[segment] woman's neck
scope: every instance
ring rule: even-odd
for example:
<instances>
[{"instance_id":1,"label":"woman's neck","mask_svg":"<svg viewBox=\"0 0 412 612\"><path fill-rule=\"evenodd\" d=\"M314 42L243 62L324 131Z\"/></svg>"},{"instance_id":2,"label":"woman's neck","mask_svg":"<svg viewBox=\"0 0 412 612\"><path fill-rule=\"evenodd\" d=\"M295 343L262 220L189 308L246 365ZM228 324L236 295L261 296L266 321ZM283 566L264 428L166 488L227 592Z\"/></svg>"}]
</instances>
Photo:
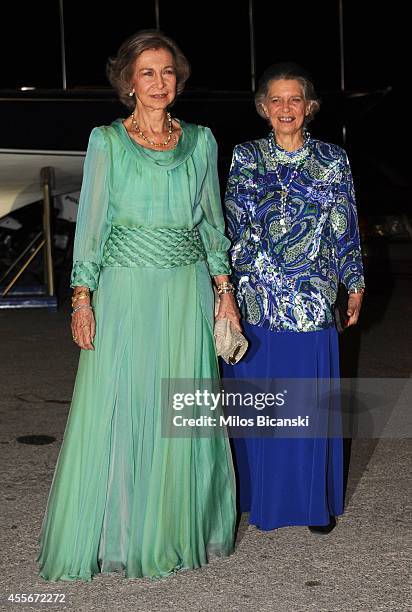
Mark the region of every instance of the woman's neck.
<instances>
[{"instance_id":1,"label":"woman's neck","mask_svg":"<svg viewBox=\"0 0 412 612\"><path fill-rule=\"evenodd\" d=\"M292 152L302 147L304 143L304 139L302 131L300 131L294 134L279 134L275 132L275 136L276 142L280 147L289 152Z\"/></svg>"},{"instance_id":2,"label":"woman's neck","mask_svg":"<svg viewBox=\"0 0 412 612\"><path fill-rule=\"evenodd\" d=\"M155 135L164 133L167 129L167 109L159 109L151 110L137 106L134 112L135 118L141 130L146 134L150 134Z\"/></svg>"}]
</instances>

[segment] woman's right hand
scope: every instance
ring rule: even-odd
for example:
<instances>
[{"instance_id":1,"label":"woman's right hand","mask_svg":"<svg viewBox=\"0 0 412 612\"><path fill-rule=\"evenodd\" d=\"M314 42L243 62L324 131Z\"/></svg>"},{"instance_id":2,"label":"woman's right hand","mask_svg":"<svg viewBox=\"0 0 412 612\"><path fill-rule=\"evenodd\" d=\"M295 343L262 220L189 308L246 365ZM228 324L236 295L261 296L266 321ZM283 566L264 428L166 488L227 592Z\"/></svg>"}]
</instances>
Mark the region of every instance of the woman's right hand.
<instances>
[{"instance_id":1,"label":"woman's right hand","mask_svg":"<svg viewBox=\"0 0 412 612\"><path fill-rule=\"evenodd\" d=\"M90 308L81 308L72 314L72 318L71 327L73 339L81 349L90 350L94 350L93 342L95 334L96 328L93 310Z\"/></svg>"},{"instance_id":2,"label":"woman's right hand","mask_svg":"<svg viewBox=\"0 0 412 612\"><path fill-rule=\"evenodd\" d=\"M243 332L240 322L241 316L233 293L226 293L221 295L220 296L219 305L219 309L217 314L215 318L217 320L221 319L228 318L236 329L241 333Z\"/></svg>"}]
</instances>

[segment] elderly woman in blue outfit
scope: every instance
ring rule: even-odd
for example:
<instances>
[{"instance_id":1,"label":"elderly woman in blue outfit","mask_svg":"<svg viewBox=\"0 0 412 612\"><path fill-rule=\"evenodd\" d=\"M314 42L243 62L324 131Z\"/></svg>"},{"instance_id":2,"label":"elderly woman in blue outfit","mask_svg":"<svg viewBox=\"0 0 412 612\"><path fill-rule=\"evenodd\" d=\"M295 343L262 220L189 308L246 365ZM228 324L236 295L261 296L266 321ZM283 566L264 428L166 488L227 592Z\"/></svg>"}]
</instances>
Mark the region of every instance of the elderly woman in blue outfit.
<instances>
[{"instance_id":1,"label":"elderly woman in blue outfit","mask_svg":"<svg viewBox=\"0 0 412 612\"><path fill-rule=\"evenodd\" d=\"M347 326L355 325L358 319L364 290L364 281L354 189L347 155L341 147L312 138L305 127L319 109L319 102L311 79L304 69L292 63L281 63L269 67L261 78L255 100L257 112L268 121L272 128L267 137L237 145L234 150L225 200L229 236L232 240L231 259L237 299L242 313L244 330L251 347L246 357L235 366L224 366L223 376L234 378L277 378L334 379L339 377L338 336L332 314L339 283L343 283L348 293ZM336 524L335 517L343 513L343 445L341 435L313 437L246 437L233 440L239 479L241 511L250 511L249 522L264 530L293 525L306 525L313 531L328 533Z\"/></svg>"}]
</instances>

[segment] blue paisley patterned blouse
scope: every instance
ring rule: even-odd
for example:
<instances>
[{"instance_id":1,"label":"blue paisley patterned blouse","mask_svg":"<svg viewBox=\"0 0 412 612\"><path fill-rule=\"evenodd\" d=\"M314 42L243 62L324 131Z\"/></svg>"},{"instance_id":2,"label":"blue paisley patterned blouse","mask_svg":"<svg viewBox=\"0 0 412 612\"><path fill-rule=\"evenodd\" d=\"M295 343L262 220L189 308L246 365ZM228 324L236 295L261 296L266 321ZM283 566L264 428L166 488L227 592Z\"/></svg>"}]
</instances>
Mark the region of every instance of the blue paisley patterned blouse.
<instances>
[{"instance_id":1,"label":"blue paisley patterned blouse","mask_svg":"<svg viewBox=\"0 0 412 612\"><path fill-rule=\"evenodd\" d=\"M289 153L275 143L271 132L268 137L237 145L234 150L225 199L229 236L232 242L231 255L234 282L238 302L243 316L249 323L266 327L275 331L314 331L334 326L332 306L336 298L338 283L343 282L349 290L364 287L363 269L353 183L347 155L340 147L308 137L302 148ZM281 198L282 185L289 188L286 202L282 207Z\"/></svg>"}]
</instances>

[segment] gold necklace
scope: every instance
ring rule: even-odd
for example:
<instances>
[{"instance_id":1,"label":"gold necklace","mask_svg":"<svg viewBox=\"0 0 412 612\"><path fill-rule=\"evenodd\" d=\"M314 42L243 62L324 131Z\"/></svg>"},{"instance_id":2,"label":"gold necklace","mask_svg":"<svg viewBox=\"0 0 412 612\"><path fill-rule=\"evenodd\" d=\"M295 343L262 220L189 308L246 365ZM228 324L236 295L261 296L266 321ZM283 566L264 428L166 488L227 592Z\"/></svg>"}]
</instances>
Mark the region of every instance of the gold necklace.
<instances>
[{"instance_id":1,"label":"gold necklace","mask_svg":"<svg viewBox=\"0 0 412 612\"><path fill-rule=\"evenodd\" d=\"M140 128L135 117L134 110L131 115L131 121L134 131L136 131L142 139L152 146L161 147L165 147L170 143L172 136L172 119L171 114L167 111L168 129L168 135L167 139L163 142L159 143L152 141L146 137Z\"/></svg>"}]
</instances>

